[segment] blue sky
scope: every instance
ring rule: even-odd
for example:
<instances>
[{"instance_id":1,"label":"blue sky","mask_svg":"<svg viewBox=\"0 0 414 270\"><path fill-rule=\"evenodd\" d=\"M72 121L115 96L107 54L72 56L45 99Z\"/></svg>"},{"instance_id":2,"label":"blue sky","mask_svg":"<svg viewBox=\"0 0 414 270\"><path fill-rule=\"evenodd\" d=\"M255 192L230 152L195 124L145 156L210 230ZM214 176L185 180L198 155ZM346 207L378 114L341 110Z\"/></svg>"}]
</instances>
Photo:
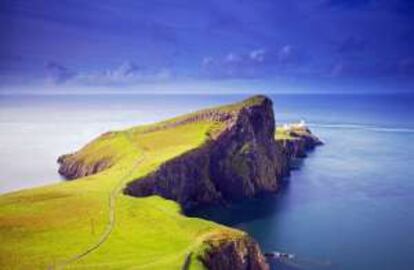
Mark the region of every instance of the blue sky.
<instances>
[{"instance_id":1,"label":"blue sky","mask_svg":"<svg viewBox=\"0 0 414 270\"><path fill-rule=\"evenodd\" d=\"M202 92L356 92L414 92L414 0L292 0L288 1L268 0L136 0L43 1L5 0L0 3L0 88L1 92L26 91L69 91Z\"/></svg>"}]
</instances>

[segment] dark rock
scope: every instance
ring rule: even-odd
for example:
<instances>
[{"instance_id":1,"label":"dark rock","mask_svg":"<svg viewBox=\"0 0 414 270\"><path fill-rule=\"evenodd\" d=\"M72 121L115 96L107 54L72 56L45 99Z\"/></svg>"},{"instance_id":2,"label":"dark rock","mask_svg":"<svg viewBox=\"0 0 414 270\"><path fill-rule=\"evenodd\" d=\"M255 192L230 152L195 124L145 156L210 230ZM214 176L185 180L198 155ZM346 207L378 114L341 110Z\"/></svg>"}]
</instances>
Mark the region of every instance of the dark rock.
<instances>
[{"instance_id":1,"label":"dark rock","mask_svg":"<svg viewBox=\"0 0 414 270\"><path fill-rule=\"evenodd\" d=\"M264 256L262 254L258 245L254 240L247 236L243 237L244 238L229 240L227 239L218 244L214 243L210 244L211 248L207 250L200 259L208 270L230 270L234 269L241 270L268 270L269 268Z\"/></svg>"},{"instance_id":2,"label":"dark rock","mask_svg":"<svg viewBox=\"0 0 414 270\"><path fill-rule=\"evenodd\" d=\"M90 175L95 174L104 170L112 166L110 159L102 159L90 164L78 159L72 154L67 154L59 157L57 161L60 165L58 170L59 174L65 177L66 179L71 180Z\"/></svg>"}]
</instances>

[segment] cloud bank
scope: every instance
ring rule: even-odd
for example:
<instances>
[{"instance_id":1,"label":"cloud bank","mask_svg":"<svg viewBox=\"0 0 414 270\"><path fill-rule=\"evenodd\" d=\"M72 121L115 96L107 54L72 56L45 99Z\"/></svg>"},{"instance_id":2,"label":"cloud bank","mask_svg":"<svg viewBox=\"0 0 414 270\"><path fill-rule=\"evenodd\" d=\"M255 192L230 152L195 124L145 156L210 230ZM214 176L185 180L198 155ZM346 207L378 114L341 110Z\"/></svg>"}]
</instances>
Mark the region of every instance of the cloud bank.
<instances>
[{"instance_id":1,"label":"cloud bank","mask_svg":"<svg viewBox=\"0 0 414 270\"><path fill-rule=\"evenodd\" d=\"M58 85L65 84L73 84L97 86L116 85L127 85L154 82L161 82L166 81L172 78L172 73L167 68L155 69L150 69L142 67L130 61L126 61L112 69L98 70L83 72L78 71L76 72L60 63L52 61L47 63L46 68L48 75L48 79L53 83Z\"/></svg>"}]
</instances>

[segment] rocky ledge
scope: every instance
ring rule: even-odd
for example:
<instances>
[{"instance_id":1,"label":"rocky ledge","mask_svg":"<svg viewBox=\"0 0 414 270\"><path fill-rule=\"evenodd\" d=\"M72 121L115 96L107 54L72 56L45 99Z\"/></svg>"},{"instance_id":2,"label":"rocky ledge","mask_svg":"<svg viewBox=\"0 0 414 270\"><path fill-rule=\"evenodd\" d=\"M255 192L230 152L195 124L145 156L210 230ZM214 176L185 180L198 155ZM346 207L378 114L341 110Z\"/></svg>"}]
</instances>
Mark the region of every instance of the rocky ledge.
<instances>
[{"instance_id":1,"label":"rocky ledge","mask_svg":"<svg viewBox=\"0 0 414 270\"><path fill-rule=\"evenodd\" d=\"M108 168L112 166L112 161L108 158L104 158L97 161L93 163L88 163L82 160L76 158L75 154L66 154L59 157L57 161L60 166L58 170L59 174L60 174L69 180L80 178L86 176L95 174Z\"/></svg>"}]
</instances>

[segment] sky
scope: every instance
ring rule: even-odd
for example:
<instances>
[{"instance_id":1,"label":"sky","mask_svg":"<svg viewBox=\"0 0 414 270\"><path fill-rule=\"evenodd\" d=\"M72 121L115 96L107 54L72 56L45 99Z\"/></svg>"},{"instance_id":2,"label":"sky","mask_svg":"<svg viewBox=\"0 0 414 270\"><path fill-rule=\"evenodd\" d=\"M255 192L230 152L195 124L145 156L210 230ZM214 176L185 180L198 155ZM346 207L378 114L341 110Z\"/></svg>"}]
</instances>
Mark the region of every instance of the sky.
<instances>
[{"instance_id":1,"label":"sky","mask_svg":"<svg viewBox=\"0 0 414 270\"><path fill-rule=\"evenodd\" d=\"M37 93L128 92L208 93L261 92L307 93L322 92L326 93L405 92L414 93L414 0L292 0L288 1L270 0L78 0L2 0L0 6L0 93L31 92Z\"/></svg>"}]
</instances>

